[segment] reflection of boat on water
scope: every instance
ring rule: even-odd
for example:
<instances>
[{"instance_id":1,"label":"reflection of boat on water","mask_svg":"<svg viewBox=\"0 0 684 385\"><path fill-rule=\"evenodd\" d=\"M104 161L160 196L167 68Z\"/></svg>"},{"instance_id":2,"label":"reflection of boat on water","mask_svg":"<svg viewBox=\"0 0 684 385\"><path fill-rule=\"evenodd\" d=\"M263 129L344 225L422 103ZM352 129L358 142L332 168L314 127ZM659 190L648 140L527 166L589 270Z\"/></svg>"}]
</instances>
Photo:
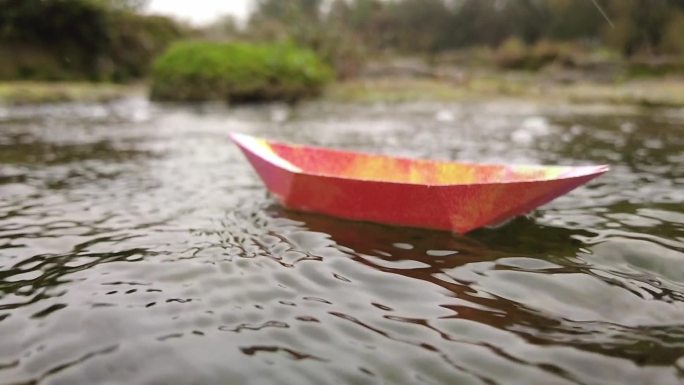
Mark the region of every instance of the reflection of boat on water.
<instances>
[{"instance_id":1,"label":"reflection of boat on water","mask_svg":"<svg viewBox=\"0 0 684 385\"><path fill-rule=\"evenodd\" d=\"M446 296L439 304L440 308L453 310L453 315L442 315L442 319L453 318L466 319L503 328L513 327L521 319L534 319L537 324L550 328L557 327L557 322L506 298L489 296L486 292L491 281L486 281L484 276L494 271L512 271L529 273L531 277L550 275L566 272L565 267L572 264L566 257L575 256L582 244L573 238L579 232L562 228L540 225L525 217L517 218L509 225L497 230L483 230L467 236L407 227L395 227L365 222L348 221L322 215L287 210L278 205L272 205L264 211L272 218L285 218L299 223L295 232L300 244L309 237L321 245L320 237L328 238L335 243L330 245L350 256L353 260L374 270L434 285L434 289ZM421 318L416 318L405 322L422 323ZM479 287L480 280L486 284ZM336 255L332 253L322 253L326 255ZM344 269L340 274L346 276Z\"/></svg>"},{"instance_id":2,"label":"reflection of boat on water","mask_svg":"<svg viewBox=\"0 0 684 385\"><path fill-rule=\"evenodd\" d=\"M233 141L239 146L268 188L286 208L330 215L347 219L368 221L395 225L465 232L488 225L493 225L530 211L606 172L608 166L525 166L447 162L400 158L281 143L241 134L231 134Z\"/></svg>"},{"instance_id":3,"label":"reflection of boat on water","mask_svg":"<svg viewBox=\"0 0 684 385\"><path fill-rule=\"evenodd\" d=\"M355 255L370 255L379 257L388 262L408 260L420 261L432 267L431 273L439 272L443 269L456 267L467 263L491 261L501 258L524 256L529 257L540 257L551 260L574 256L579 250L583 243L573 238L578 235L590 235L586 232L539 224L527 217L519 217L512 220L510 224L496 230L486 229L467 235L462 235L417 228L389 226L367 222L351 221L323 215L289 210L273 203L265 211L270 218L285 218L296 222L304 230L328 236L336 244ZM447 253L443 255L435 255L430 250L437 250ZM440 260L440 264L435 264L435 260Z\"/></svg>"},{"instance_id":4,"label":"reflection of boat on water","mask_svg":"<svg viewBox=\"0 0 684 385\"><path fill-rule=\"evenodd\" d=\"M378 257L390 264L395 261L413 260L422 262L431 266L437 258L428 251L437 249L450 252L443 256L443 264L433 266L437 271L442 268L458 266L468 262L489 260L507 255L506 252L479 240L477 236L467 236L455 235L448 233L417 228L389 226L367 222L350 221L322 215L289 210L273 204L268 210L269 215L278 218L286 218L300 223L308 231L327 235L334 243L355 256L368 255Z\"/></svg>"}]
</instances>

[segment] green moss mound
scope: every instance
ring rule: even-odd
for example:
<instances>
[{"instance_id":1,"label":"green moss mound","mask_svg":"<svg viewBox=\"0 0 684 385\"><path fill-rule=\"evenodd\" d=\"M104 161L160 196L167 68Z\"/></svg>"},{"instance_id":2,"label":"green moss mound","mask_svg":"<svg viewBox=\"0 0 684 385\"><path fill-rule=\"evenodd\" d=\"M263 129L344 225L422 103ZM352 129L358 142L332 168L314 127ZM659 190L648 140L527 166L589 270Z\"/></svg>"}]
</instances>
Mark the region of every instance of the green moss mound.
<instances>
[{"instance_id":1,"label":"green moss mound","mask_svg":"<svg viewBox=\"0 0 684 385\"><path fill-rule=\"evenodd\" d=\"M292 44L279 43L265 44L201 42L182 42L172 45L154 64L152 74L151 98L158 100L192 101L221 99L233 102L247 102L280 100L291 101L319 94L326 83L332 79L332 71L316 54L309 50L300 48Z\"/></svg>"}]
</instances>

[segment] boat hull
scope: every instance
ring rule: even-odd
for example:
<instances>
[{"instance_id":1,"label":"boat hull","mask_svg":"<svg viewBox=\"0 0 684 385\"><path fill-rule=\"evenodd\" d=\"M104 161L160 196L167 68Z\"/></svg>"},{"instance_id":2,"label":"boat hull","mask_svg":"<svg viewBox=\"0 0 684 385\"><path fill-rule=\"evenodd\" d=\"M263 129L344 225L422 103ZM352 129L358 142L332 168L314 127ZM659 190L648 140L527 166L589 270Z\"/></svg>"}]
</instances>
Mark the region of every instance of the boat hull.
<instances>
[{"instance_id":1,"label":"boat hull","mask_svg":"<svg viewBox=\"0 0 684 385\"><path fill-rule=\"evenodd\" d=\"M429 185L353 179L333 176L308 174L296 169L291 169L266 158L253 148L233 138L268 188L284 207L294 210L324 214L346 219L395 225L434 229L465 233L484 226L495 225L513 217L524 214L589 181L606 171L600 168L594 173L581 173L576 176L552 180L448 185Z\"/></svg>"}]
</instances>

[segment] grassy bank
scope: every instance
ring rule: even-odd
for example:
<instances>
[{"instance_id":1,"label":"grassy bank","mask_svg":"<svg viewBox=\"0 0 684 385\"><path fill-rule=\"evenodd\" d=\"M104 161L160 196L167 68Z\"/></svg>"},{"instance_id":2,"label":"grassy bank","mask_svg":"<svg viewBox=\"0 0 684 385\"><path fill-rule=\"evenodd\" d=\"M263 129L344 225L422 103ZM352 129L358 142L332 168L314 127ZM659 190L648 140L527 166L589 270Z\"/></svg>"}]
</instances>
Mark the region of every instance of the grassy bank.
<instances>
[{"instance_id":1,"label":"grassy bank","mask_svg":"<svg viewBox=\"0 0 684 385\"><path fill-rule=\"evenodd\" d=\"M329 101L370 103L379 102L432 101L453 102L481 101L503 99L520 99L533 102L574 103L592 103L630 105L649 107L684 107L684 78L678 77L636 79L612 82L602 82L580 81L567 83L549 80L538 74L522 73L488 73L468 75L460 82L446 81L442 79L391 78L353 80L337 84L329 88L324 97Z\"/></svg>"},{"instance_id":2,"label":"grassy bank","mask_svg":"<svg viewBox=\"0 0 684 385\"><path fill-rule=\"evenodd\" d=\"M0 82L0 103L12 105L66 102L105 102L132 96L144 94L145 88L141 85L125 85L98 83L64 82L36 82L15 81L11 82Z\"/></svg>"},{"instance_id":3,"label":"grassy bank","mask_svg":"<svg viewBox=\"0 0 684 385\"><path fill-rule=\"evenodd\" d=\"M553 82L533 74L514 74L494 73L467 76L462 82L446 81L442 79L426 79L407 77L401 77L350 80L329 85L322 96L324 101L348 103L386 103L420 101L452 102L491 101L510 99L523 100L539 103L609 104L648 107L684 107L684 78L678 77L635 79L616 82L601 82L581 81L570 83ZM147 88L143 85L125 85L94 83L34 82L0 82L0 103L9 105L63 102L103 102L138 95L144 95Z\"/></svg>"},{"instance_id":4,"label":"grassy bank","mask_svg":"<svg viewBox=\"0 0 684 385\"><path fill-rule=\"evenodd\" d=\"M294 100L319 94L325 84L332 80L332 71L314 52L291 44L277 43L263 44L203 42L182 42L174 45L156 61L152 73L151 98L158 100L192 101L211 100L225 100L233 102L281 100Z\"/></svg>"}]
</instances>

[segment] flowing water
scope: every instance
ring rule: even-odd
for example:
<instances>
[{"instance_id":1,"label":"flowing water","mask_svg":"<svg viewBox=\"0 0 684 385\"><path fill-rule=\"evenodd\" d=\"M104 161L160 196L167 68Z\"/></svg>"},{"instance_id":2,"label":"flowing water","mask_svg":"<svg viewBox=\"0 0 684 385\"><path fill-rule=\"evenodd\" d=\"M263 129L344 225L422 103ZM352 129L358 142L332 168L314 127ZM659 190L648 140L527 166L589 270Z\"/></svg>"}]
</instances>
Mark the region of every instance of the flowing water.
<instances>
[{"instance_id":1,"label":"flowing water","mask_svg":"<svg viewBox=\"0 0 684 385\"><path fill-rule=\"evenodd\" d=\"M220 105L156 105L136 98L105 105L70 104L34 107L0 108L0 384L655 384L684 383L684 111L589 106L538 106L521 103L353 105L317 103L230 108ZM608 174L529 215L495 229L480 230L464 235L351 222L285 211L275 204L241 154L227 139L230 130L296 142L416 157L502 162L564 164L607 163L613 167Z\"/></svg>"}]
</instances>

